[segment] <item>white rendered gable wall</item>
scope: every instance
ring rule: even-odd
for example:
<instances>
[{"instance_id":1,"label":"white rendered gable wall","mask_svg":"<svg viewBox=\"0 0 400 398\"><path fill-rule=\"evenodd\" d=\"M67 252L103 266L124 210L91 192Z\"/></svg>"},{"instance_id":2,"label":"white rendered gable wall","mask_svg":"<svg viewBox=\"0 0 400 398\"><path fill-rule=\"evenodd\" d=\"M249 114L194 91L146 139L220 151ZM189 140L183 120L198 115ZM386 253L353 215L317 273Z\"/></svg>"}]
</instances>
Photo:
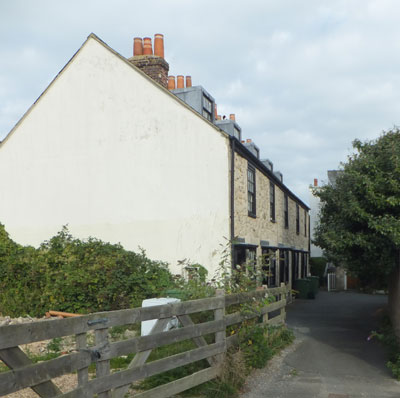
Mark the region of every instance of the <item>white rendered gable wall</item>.
<instances>
[{"instance_id":1,"label":"white rendered gable wall","mask_svg":"<svg viewBox=\"0 0 400 398\"><path fill-rule=\"evenodd\" d=\"M226 137L135 70L93 38L89 38L74 58L0 147L0 220L17 243L37 245L54 235L66 223L74 236L84 238L91 236L114 243L120 242L126 249L137 250L139 246L145 249L150 258L169 262L173 272L181 272L176 261L186 258L206 266L211 278L220 258L215 252L229 234L229 143Z\"/></svg>"}]
</instances>

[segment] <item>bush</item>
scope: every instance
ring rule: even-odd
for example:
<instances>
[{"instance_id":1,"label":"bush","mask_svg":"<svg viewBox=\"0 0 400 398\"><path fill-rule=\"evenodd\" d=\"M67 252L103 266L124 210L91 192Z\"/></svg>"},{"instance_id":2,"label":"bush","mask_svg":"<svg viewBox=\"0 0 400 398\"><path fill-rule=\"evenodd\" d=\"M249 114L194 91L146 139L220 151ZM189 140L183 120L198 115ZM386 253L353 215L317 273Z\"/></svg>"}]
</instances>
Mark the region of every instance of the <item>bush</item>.
<instances>
[{"instance_id":1,"label":"bush","mask_svg":"<svg viewBox=\"0 0 400 398\"><path fill-rule=\"evenodd\" d=\"M42 299L42 293L45 278L42 266L41 257L38 251L32 247L24 247L12 241L2 225L0 225L0 312L4 315L18 316L26 314L29 307L39 305ZM33 311L31 315L37 315Z\"/></svg>"},{"instance_id":2,"label":"bush","mask_svg":"<svg viewBox=\"0 0 400 398\"><path fill-rule=\"evenodd\" d=\"M121 245L106 243L92 237L85 241L73 238L65 227L55 236L37 248L20 246L11 240L0 223L0 311L3 315L18 316L24 315L41 316L50 309L69 312L84 313L121 309L140 306L143 299L162 295L165 290L174 286L173 278L165 263L149 260L144 252L136 253L125 250Z\"/></svg>"},{"instance_id":3,"label":"bush","mask_svg":"<svg viewBox=\"0 0 400 398\"><path fill-rule=\"evenodd\" d=\"M325 279L324 274L327 262L327 259L324 257L311 257L310 260L310 268L311 274L319 277L320 280L320 284L322 287L325 283Z\"/></svg>"},{"instance_id":4,"label":"bush","mask_svg":"<svg viewBox=\"0 0 400 398\"><path fill-rule=\"evenodd\" d=\"M382 321L379 332L372 332L370 338L375 337L386 347L389 359L386 365L392 372L395 378L400 381L400 345L399 340L394 331L389 317L385 316Z\"/></svg>"}]
</instances>

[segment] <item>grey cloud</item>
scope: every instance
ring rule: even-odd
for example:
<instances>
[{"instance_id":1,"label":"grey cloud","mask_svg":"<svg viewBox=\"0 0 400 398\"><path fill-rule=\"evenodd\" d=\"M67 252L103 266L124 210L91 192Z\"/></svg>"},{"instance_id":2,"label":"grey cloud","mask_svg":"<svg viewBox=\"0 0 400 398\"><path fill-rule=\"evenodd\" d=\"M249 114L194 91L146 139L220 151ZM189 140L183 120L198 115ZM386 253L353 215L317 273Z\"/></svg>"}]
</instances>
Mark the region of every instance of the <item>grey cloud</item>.
<instances>
[{"instance_id":1,"label":"grey cloud","mask_svg":"<svg viewBox=\"0 0 400 398\"><path fill-rule=\"evenodd\" d=\"M346 157L355 138L371 139L400 121L400 32L397 27L400 14L400 3L396 0L277 0L237 2L205 0L201 2L184 0L134 2L126 0L54 1L37 0L33 2L8 0L0 2L0 85L0 140L7 133L79 47L91 31L124 56L132 55L132 37L165 33L166 56L172 74L191 74L194 84L201 84L215 97L221 114L235 113L245 138L252 138L260 148L263 156L271 159L284 176L284 181L307 202L309 185L314 178L326 179L326 170L336 168Z\"/></svg>"}]
</instances>

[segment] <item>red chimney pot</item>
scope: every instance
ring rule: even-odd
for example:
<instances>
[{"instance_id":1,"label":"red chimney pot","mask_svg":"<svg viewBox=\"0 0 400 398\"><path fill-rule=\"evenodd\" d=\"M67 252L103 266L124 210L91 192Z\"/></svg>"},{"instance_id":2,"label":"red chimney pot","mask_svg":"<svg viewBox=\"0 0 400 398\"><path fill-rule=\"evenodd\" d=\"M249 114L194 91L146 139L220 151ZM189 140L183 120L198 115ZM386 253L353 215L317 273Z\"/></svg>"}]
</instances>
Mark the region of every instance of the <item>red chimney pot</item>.
<instances>
[{"instance_id":1,"label":"red chimney pot","mask_svg":"<svg viewBox=\"0 0 400 398\"><path fill-rule=\"evenodd\" d=\"M164 36L161 34L155 34L154 41L154 55L164 58Z\"/></svg>"},{"instance_id":2,"label":"red chimney pot","mask_svg":"<svg viewBox=\"0 0 400 398\"><path fill-rule=\"evenodd\" d=\"M142 40L144 41L143 48L143 55L153 55L152 44L151 38L147 37L146 37Z\"/></svg>"},{"instance_id":3,"label":"red chimney pot","mask_svg":"<svg viewBox=\"0 0 400 398\"><path fill-rule=\"evenodd\" d=\"M134 56L138 56L143 55L143 43L142 38L138 37L135 37L134 40L134 50L133 54Z\"/></svg>"},{"instance_id":4,"label":"red chimney pot","mask_svg":"<svg viewBox=\"0 0 400 398\"><path fill-rule=\"evenodd\" d=\"M175 83L175 76L171 76L173 75L169 76L168 77L168 89L170 90L174 90L176 88Z\"/></svg>"},{"instance_id":5,"label":"red chimney pot","mask_svg":"<svg viewBox=\"0 0 400 398\"><path fill-rule=\"evenodd\" d=\"M177 75L177 89L183 89L184 87L184 76L182 75Z\"/></svg>"}]
</instances>

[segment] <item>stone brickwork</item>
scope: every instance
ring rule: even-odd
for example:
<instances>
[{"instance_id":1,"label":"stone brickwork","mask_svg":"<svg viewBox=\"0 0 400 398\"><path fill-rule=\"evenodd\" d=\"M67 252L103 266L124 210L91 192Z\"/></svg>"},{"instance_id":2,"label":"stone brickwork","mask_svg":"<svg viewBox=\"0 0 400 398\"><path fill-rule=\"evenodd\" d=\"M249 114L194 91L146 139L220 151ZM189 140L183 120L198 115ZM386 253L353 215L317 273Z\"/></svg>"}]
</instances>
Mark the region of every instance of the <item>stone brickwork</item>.
<instances>
[{"instance_id":1,"label":"stone brickwork","mask_svg":"<svg viewBox=\"0 0 400 398\"><path fill-rule=\"evenodd\" d=\"M246 244L257 245L257 256L261 256L261 240L269 242L269 246L276 247L283 245L294 250L299 250L308 252L309 246L308 210L299 202L299 206L300 224L299 233L296 232L296 202L293 197L288 196L289 220L289 227L285 229L284 210L284 198L285 194L281 188L275 184L275 221L271 221L270 208L270 179L256 167L256 216L252 217L248 215L248 199L247 180L248 160L236 153L235 158L234 207L234 233L235 237L244 238ZM292 260L290 255L290 264Z\"/></svg>"},{"instance_id":2,"label":"stone brickwork","mask_svg":"<svg viewBox=\"0 0 400 398\"><path fill-rule=\"evenodd\" d=\"M168 82L168 78L169 64L162 58L157 56L151 55L145 55L141 56L135 56L128 59L131 63L140 69L150 77L167 89Z\"/></svg>"}]
</instances>

